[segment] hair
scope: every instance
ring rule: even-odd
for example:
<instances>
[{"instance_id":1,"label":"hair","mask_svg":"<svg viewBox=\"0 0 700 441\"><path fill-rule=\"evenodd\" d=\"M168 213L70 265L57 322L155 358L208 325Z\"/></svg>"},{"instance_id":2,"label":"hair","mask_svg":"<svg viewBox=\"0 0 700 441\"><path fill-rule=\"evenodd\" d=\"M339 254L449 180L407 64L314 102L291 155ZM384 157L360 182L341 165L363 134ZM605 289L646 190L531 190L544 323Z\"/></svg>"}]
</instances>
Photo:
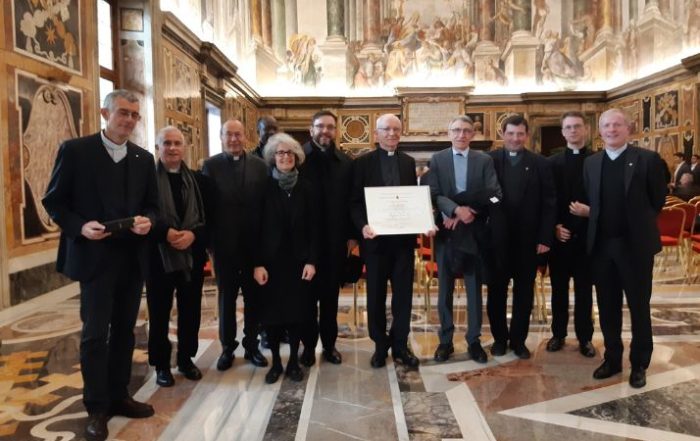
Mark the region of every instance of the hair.
<instances>
[{"instance_id":1,"label":"hair","mask_svg":"<svg viewBox=\"0 0 700 441\"><path fill-rule=\"evenodd\" d=\"M700 155L696 154L694 154L690 156L692 157L690 158L700 159Z\"/></svg>"},{"instance_id":2,"label":"hair","mask_svg":"<svg viewBox=\"0 0 700 441\"><path fill-rule=\"evenodd\" d=\"M220 131L220 135L221 137L224 133L224 129L227 123L228 124L230 122L238 122L242 126L244 134L245 134L245 127L240 120L233 118L226 120L221 126Z\"/></svg>"},{"instance_id":3,"label":"hair","mask_svg":"<svg viewBox=\"0 0 700 441\"><path fill-rule=\"evenodd\" d=\"M271 167L275 165L275 153L279 145L282 144L289 146L295 157L295 164L297 167L304 163L305 157L304 151L298 141L286 133L280 132L270 137L264 148L263 156L266 163Z\"/></svg>"},{"instance_id":4,"label":"hair","mask_svg":"<svg viewBox=\"0 0 700 441\"><path fill-rule=\"evenodd\" d=\"M680 152L677 152L673 154L673 156L683 159L685 159L685 155L684 154Z\"/></svg>"},{"instance_id":5,"label":"hair","mask_svg":"<svg viewBox=\"0 0 700 441\"><path fill-rule=\"evenodd\" d=\"M607 110L602 113L601 114L599 118L599 125L600 127L600 123L604 117L609 115L612 114L617 114L622 116L625 122L628 127L631 125L631 121L629 116L626 112L621 109L617 108L612 108Z\"/></svg>"},{"instance_id":6,"label":"hair","mask_svg":"<svg viewBox=\"0 0 700 441\"><path fill-rule=\"evenodd\" d=\"M117 98L122 98L131 103L139 102L138 98L135 93L125 89L116 89L111 92L107 94L104 100L103 104L103 108L107 109L111 112L115 110L115 102Z\"/></svg>"},{"instance_id":7,"label":"hair","mask_svg":"<svg viewBox=\"0 0 700 441\"><path fill-rule=\"evenodd\" d=\"M256 123L256 127L260 127L258 126L262 123L260 122L272 122L276 124L278 123L275 117L270 115L263 115L258 118Z\"/></svg>"},{"instance_id":8,"label":"hair","mask_svg":"<svg viewBox=\"0 0 700 441\"><path fill-rule=\"evenodd\" d=\"M526 132L529 132L529 125L527 120L521 115L517 114L514 114L504 119L501 125L501 130L505 133L507 125L519 126L521 125L525 126Z\"/></svg>"},{"instance_id":9,"label":"hair","mask_svg":"<svg viewBox=\"0 0 700 441\"><path fill-rule=\"evenodd\" d=\"M692 184L694 179L693 174L691 173L683 173L680 178L678 182L682 185L685 185Z\"/></svg>"},{"instance_id":10,"label":"hair","mask_svg":"<svg viewBox=\"0 0 700 441\"><path fill-rule=\"evenodd\" d=\"M318 119L324 116L328 116L332 117L335 123L337 124L337 117L335 114L328 110L320 110L313 115L311 119L312 126L314 122Z\"/></svg>"},{"instance_id":11,"label":"hair","mask_svg":"<svg viewBox=\"0 0 700 441\"><path fill-rule=\"evenodd\" d=\"M401 119L399 117L392 113L387 113L379 116L376 120L375 127L379 127L381 121L389 119L394 118L399 121L400 124L402 125Z\"/></svg>"},{"instance_id":12,"label":"hair","mask_svg":"<svg viewBox=\"0 0 700 441\"><path fill-rule=\"evenodd\" d=\"M452 119L449 123L447 127L448 131L454 123L458 121L470 124L473 128L474 123L472 119L469 116L465 115L461 115Z\"/></svg>"},{"instance_id":13,"label":"hair","mask_svg":"<svg viewBox=\"0 0 700 441\"><path fill-rule=\"evenodd\" d=\"M563 113L560 118L560 123L563 124L564 119L568 118L569 117L579 118L583 120L585 125L586 124L587 124L585 116L582 112L578 111L568 111L564 113Z\"/></svg>"},{"instance_id":14,"label":"hair","mask_svg":"<svg viewBox=\"0 0 700 441\"><path fill-rule=\"evenodd\" d=\"M171 125L169 125L159 130L156 136L156 146L161 146L166 134L170 132L176 132L181 136L183 140L183 145L185 140L183 133L176 127Z\"/></svg>"}]
</instances>

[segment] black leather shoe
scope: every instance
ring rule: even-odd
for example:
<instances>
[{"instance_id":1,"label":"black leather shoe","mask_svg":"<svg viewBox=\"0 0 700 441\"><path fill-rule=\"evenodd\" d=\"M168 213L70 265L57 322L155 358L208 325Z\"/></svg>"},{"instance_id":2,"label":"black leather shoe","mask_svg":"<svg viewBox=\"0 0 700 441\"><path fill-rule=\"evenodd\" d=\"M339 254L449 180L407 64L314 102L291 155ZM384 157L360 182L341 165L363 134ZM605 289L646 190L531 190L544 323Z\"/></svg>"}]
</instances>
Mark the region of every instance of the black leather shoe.
<instances>
[{"instance_id":1,"label":"black leather shoe","mask_svg":"<svg viewBox=\"0 0 700 441\"><path fill-rule=\"evenodd\" d=\"M85 437L87 441L103 441L107 439L108 435L108 428L107 424L109 419L109 415L102 413L96 413L88 415L88 420L85 429Z\"/></svg>"},{"instance_id":2,"label":"black leather shoe","mask_svg":"<svg viewBox=\"0 0 700 441\"><path fill-rule=\"evenodd\" d=\"M267 373L265 377L265 381L267 384L271 384L276 383L283 371L283 369L281 365L273 365Z\"/></svg>"},{"instance_id":3,"label":"black leather shoe","mask_svg":"<svg viewBox=\"0 0 700 441\"><path fill-rule=\"evenodd\" d=\"M418 367L419 363L419 359L415 356L409 348L406 348L401 350L395 351L392 348L392 357L394 361L409 367L414 367L412 368Z\"/></svg>"},{"instance_id":4,"label":"black leather shoe","mask_svg":"<svg viewBox=\"0 0 700 441\"><path fill-rule=\"evenodd\" d=\"M629 377L629 383L631 387L636 388L643 388L646 384L646 368L635 368L633 367Z\"/></svg>"},{"instance_id":5,"label":"black leather shoe","mask_svg":"<svg viewBox=\"0 0 700 441\"><path fill-rule=\"evenodd\" d=\"M434 354L434 360L438 362L443 362L449 359L450 354L454 353L454 348L453 344L449 343L450 344L439 344Z\"/></svg>"},{"instance_id":6,"label":"black leather shoe","mask_svg":"<svg viewBox=\"0 0 700 441\"><path fill-rule=\"evenodd\" d=\"M550 352L555 352L559 351L564 347L565 343L565 338L561 338L552 336L549 340L546 345L546 350Z\"/></svg>"},{"instance_id":7,"label":"black leather shoe","mask_svg":"<svg viewBox=\"0 0 700 441\"><path fill-rule=\"evenodd\" d=\"M122 416L130 418L146 418L154 415L154 408L149 404L136 401L133 398L129 397L122 400L114 402L111 404L110 414L114 416Z\"/></svg>"},{"instance_id":8,"label":"black leather shoe","mask_svg":"<svg viewBox=\"0 0 700 441\"><path fill-rule=\"evenodd\" d=\"M170 387L174 385L175 381L170 369L169 367L164 369L156 369L156 384L162 387Z\"/></svg>"},{"instance_id":9,"label":"black leather shoe","mask_svg":"<svg viewBox=\"0 0 700 441\"><path fill-rule=\"evenodd\" d=\"M370 360L370 363L373 368L380 368L385 366L386 364L386 359L388 355L386 352L382 351L375 351L372 356Z\"/></svg>"},{"instance_id":10,"label":"black leather shoe","mask_svg":"<svg viewBox=\"0 0 700 441\"><path fill-rule=\"evenodd\" d=\"M342 357L338 350L334 348L333 348L329 350L323 350L322 355L325 360L333 364L341 364L342 362Z\"/></svg>"},{"instance_id":11,"label":"black leather shoe","mask_svg":"<svg viewBox=\"0 0 700 441\"><path fill-rule=\"evenodd\" d=\"M468 352L472 360L478 363L487 363L488 359L486 352L483 349L479 341L469 344L468 348Z\"/></svg>"},{"instance_id":12,"label":"black leather shoe","mask_svg":"<svg viewBox=\"0 0 700 441\"><path fill-rule=\"evenodd\" d=\"M297 363L291 364L291 363L287 365L285 372L285 376L291 380L291 381L298 382L302 381L304 377L304 374L300 367Z\"/></svg>"},{"instance_id":13,"label":"black leather shoe","mask_svg":"<svg viewBox=\"0 0 700 441\"><path fill-rule=\"evenodd\" d=\"M579 352L584 356L590 358L594 357L596 354L596 350L595 348L589 340L588 342L582 343L579 344Z\"/></svg>"},{"instance_id":14,"label":"black leather shoe","mask_svg":"<svg viewBox=\"0 0 700 441\"><path fill-rule=\"evenodd\" d=\"M519 343L521 344L511 344L511 348L517 357L521 359L528 359L532 356L529 350L524 343Z\"/></svg>"},{"instance_id":15,"label":"black leather shoe","mask_svg":"<svg viewBox=\"0 0 700 441\"><path fill-rule=\"evenodd\" d=\"M187 361L183 361L178 364L178 368L179 372L183 374L184 377L190 380L197 381L202 378L202 374L198 367L189 359Z\"/></svg>"},{"instance_id":16,"label":"black leather shoe","mask_svg":"<svg viewBox=\"0 0 700 441\"><path fill-rule=\"evenodd\" d=\"M217 370L222 371L227 370L232 367L234 361L235 355L231 352L227 351L223 351L217 361Z\"/></svg>"},{"instance_id":17,"label":"black leather shoe","mask_svg":"<svg viewBox=\"0 0 700 441\"><path fill-rule=\"evenodd\" d=\"M257 347L245 351L244 355L244 359L249 361L253 364L258 367L264 367L268 366L268 361L263 355Z\"/></svg>"},{"instance_id":18,"label":"black leather shoe","mask_svg":"<svg viewBox=\"0 0 700 441\"><path fill-rule=\"evenodd\" d=\"M602 364L594 371L593 376L594 379L605 379L610 377L621 372L621 364L614 364L605 359Z\"/></svg>"},{"instance_id":19,"label":"black leather shoe","mask_svg":"<svg viewBox=\"0 0 700 441\"><path fill-rule=\"evenodd\" d=\"M494 356L502 356L506 354L507 350L507 341L503 341L495 340L490 349L491 354Z\"/></svg>"},{"instance_id":20,"label":"black leather shoe","mask_svg":"<svg viewBox=\"0 0 700 441\"><path fill-rule=\"evenodd\" d=\"M308 350L308 352L305 348L300 357L299 356L299 361L302 365L306 367L310 367L314 365L316 361L316 359L315 352L312 350Z\"/></svg>"}]
</instances>

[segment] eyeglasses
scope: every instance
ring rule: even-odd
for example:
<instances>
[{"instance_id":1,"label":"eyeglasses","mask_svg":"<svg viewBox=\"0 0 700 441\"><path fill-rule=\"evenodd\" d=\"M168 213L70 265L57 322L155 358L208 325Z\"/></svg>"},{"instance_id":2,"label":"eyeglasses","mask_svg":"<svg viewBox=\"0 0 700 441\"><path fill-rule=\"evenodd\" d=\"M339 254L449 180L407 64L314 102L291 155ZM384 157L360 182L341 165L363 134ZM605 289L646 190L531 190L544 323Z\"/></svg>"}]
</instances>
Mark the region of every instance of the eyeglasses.
<instances>
[{"instance_id":1,"label":"eyeglasses","mask_svg":"<svg viewBox=\"0 0 700 441\"><path fill-rule=\"evenodd\" d=\"M336 126L334 125L315 124L314 124L313 127L319 130L321 130L325 129L331 131L336 129Z\"/></svg>"},{"instance_id":2,"label":"eyeglasses","mask_svg":"<svg viewBox=\"0 0 700 441\"><path fill-rule=\"evenodd\" d=\"M583 128L584 126L581 124L577 124L573 125L567 125L562 127L563 130L571 131L572 130L578 130Z\"/></svg>"},{"instance_id":3,"label":"eyeglasses","mask_svg":"<svg viewBox=\"0 0 700 441\"><path fill-rule=\"evenodd\" d=\"M449 130L454 134L466 134L466 135L474 133L474 130L471 128L461 128L463 129L457 128L453 128Z\"/></svg>"},{"instance_id":4,"label":"eyeglasses","mask_svg":"<svg viewBox=\"0 0 700 441\"><path fill-rule=\"evenodd\" d=\"M401 128L391 127L377 127L377 129L386 133L399 133L401 132Z\"/></svg>"},{"instance_id":5,"label":"eyeglasses","mask_svg":"<svg viewBox=\"0 0 700 441\"><path fill-rule=\"evenodd\" d=\"M278 157L288 156L291 157L295 156L294 152L290 150L279 150L275 152L275 155Z\"/></svg>"},{"instance_id":6,"label":"eyeglasses","mask_svg":"<svg viewBox=\"0 0 700 441\"><path fill-rule=\"evenodd\" d=\"M141 119L141 115L137 112L132 112L125 109L119 109L115 112L121 117L124 118L128 118L130 117L136 121L138 121Z\"/></svg>"}]
</instances>

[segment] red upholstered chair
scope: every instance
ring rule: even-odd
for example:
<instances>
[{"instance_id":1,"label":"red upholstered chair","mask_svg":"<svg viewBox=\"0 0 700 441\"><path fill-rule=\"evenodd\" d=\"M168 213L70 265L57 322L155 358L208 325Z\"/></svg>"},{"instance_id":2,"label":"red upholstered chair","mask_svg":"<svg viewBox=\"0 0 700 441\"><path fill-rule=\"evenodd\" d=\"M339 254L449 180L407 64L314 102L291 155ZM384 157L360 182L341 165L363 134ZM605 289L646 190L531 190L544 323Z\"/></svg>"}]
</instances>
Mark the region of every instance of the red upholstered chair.
<instances>
[{"instance_id":1,"label":"red upholstered chair","mask_svg":"<svg viewBox=\"0 0 700 441\"><path fill-rule=\"evenodd\" d=\"M670 207L664 207L657 218L657 223L660 233L660 237L663 248L663 254L667 254L667 250L674 248L677 254L678 262L681 263L683 259L681 251L683 242L683 235L685 223L686 211L682 208L672 206ZM666 256L662 256L660 267L665 270Z\"/></svg>"}]
</instances>

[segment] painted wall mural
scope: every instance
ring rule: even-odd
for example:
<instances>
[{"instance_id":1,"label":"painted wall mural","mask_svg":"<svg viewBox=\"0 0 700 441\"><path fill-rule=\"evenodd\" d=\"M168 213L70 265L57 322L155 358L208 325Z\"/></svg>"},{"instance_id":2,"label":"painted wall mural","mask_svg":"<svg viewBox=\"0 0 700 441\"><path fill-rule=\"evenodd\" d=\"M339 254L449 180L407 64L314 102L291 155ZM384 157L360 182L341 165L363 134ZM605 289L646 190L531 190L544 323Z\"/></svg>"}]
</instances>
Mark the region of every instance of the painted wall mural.
<instances>
[{"instance_id":1,"label":"painted wall mural","mask_svg":"<svg viewBox=\"0 0 700 441\"><path fill-rule=\"evenodd\" d=\"M51 83L32 74L17 70L15 74L16 96L14 111L18 114L17 122L18 143L10 145L10 149L22 152L16 156L20 159L20 167L12 179L21 181L21 200L15 205L19 211L21 243L31 243L58 236L58 226L52 222L41 203L41 199L46 191L58 149L63 141L80 136L82 131L82 92L63 84Z\"/></svg>"},{"instance_id":2,"label":"painted wall mural","mask_svg":"<svg viewBox=\"0 0 700 441\"><path fill-rule=\"evenodd\" d=\"M29 56L61 67L76 73L81 73L82 69L80 49L81 33L81 27L80 0L12 0L14 46L15 50Z\"/></svg>"}]
</instances>

